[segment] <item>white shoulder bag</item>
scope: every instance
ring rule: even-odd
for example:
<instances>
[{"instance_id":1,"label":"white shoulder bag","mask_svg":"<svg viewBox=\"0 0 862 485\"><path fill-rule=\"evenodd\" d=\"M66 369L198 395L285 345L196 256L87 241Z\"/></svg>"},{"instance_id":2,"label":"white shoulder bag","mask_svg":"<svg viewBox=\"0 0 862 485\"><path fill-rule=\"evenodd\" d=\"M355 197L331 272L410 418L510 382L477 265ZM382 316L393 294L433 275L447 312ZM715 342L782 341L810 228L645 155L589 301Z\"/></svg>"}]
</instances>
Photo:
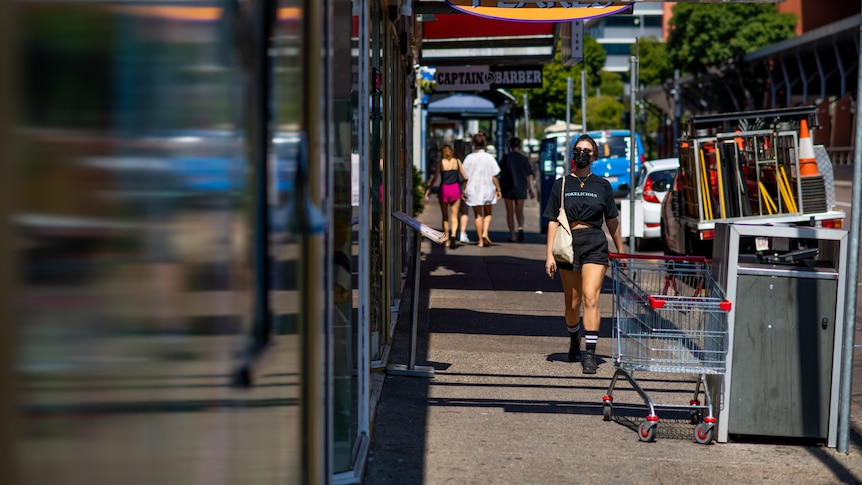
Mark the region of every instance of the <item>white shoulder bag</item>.
<instances>
[{"instance_id":1,"label":"white shoulder bag","mask_svg":"<svg viewBox=\"0 0 862 485\"><path fill-rule=\"evenodd\" d=\"M565 191L565 181L566 175L564 175L562 181L560 199L560 207L557 219L560 225L555 235L552 250L555 260L572 264L574 258L573 253L573 246L571 229L567 218L564 205Z\"/></svg>"}]
</instances>

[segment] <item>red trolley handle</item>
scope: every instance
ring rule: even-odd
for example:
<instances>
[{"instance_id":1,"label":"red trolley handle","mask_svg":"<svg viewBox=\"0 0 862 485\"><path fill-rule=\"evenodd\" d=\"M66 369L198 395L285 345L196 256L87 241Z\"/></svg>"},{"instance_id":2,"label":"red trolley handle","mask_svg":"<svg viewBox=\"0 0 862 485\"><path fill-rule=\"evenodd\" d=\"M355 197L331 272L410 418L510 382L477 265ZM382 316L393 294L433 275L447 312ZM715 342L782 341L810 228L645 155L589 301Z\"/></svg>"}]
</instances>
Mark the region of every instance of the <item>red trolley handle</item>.
<instances>
[{"instance_id":1,"label":"red trolley handle","mask_svg":"<svg viewBox=\"0 0 862 485\"><path fill-rule=\"evenodd\" d=\"M702 256L655 256L635 254L609 253L609 259L631 259L652 260L675 261L701 263L708 264L708 259Z\"/></svg>"}]
</instances>

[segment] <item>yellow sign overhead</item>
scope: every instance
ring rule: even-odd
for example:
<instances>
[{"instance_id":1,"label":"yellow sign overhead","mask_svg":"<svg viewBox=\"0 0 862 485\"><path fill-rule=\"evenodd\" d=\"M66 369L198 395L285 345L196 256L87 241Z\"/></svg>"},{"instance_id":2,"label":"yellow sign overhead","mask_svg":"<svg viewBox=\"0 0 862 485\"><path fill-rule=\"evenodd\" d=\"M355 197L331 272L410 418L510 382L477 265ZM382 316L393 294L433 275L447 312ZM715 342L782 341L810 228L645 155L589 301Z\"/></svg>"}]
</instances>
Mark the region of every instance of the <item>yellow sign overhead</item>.
<instances>
[{"instance_id":1,"label":"yellow sign overhead","mask_svg":"<svg viewBox=\"0 0 862 485\"><path fill-rule=\"evenodd\" d=\"M537 1L533 0L522 1L502 0L446 0L449 5L455 9L465 13L494 19L515 21L538 22L558 22L588 19L598 17L620 13L632 7L632 3L610 2Z\"/></svg>"}]
</instances>

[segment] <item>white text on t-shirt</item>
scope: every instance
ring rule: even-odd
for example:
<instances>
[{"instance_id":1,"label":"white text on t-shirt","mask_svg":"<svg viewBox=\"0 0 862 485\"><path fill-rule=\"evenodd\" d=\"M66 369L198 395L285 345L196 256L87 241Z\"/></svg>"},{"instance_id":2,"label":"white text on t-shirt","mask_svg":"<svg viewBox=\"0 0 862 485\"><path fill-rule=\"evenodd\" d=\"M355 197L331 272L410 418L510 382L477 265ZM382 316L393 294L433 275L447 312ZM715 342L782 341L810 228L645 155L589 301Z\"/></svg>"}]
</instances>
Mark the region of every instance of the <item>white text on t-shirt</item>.
<instances>
[{"instance_id":1,"label":"white text on t-shirt","mask_svg":"<svg viewBox=\"0 0 862 485\"><path fill-rule=\"evenodd\" d=\"M587 197L598 198L598 195L594 193L590 192L569 192L565 194L565 196L570 197Z\"/></svg>"}]
</instances>

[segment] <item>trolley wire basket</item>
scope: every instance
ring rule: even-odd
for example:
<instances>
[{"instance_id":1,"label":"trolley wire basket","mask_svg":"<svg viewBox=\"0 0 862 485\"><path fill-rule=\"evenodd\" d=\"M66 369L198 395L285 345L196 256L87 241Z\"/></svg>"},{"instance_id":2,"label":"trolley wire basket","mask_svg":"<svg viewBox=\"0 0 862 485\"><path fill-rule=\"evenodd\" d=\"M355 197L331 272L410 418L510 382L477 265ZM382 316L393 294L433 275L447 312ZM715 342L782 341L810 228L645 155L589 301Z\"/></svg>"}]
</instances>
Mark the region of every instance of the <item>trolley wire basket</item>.
<instances>
[{"instance_id":1,"label":"trolley wire basket","mask_svg":"<svg viewBox=\"0 0 862 485\"><path fill-rule=\"evenodd\" d=\"M654 441L658 419L655 407L684 407L677 404L655 404L633 376L633 371L688 374L698 374L694 395L688 405L692 423L697 425L695 429L695 440L700 443L710 443L714 436L715 419L705 376L709 374L724 374L728 339L727 316L731 306L722 289L712 276L706 258L611 254L611 273L614 286L614 334L613 359L616 370L603 401L604 420L610 420L613 413L613 391L619 376L626 378L649 406L649 414L639 428L639 438L643 441ZM702 385L706 404L701 406L699 397Z\"/></svg>"}]
</instances>

